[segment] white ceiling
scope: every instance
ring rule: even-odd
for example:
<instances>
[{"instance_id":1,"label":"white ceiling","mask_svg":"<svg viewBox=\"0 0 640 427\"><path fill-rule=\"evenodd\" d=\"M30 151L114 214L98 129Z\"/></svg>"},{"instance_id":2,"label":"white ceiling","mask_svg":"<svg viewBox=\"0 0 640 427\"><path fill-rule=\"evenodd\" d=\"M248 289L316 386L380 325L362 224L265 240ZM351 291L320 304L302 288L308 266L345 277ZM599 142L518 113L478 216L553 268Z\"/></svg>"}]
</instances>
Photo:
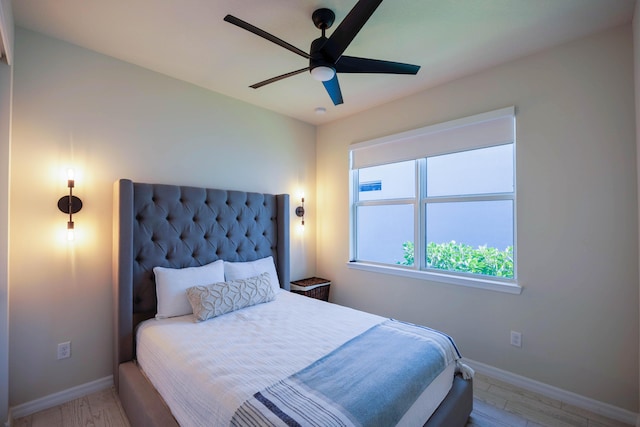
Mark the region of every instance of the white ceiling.
<instances>
[{"instance_id":1,"label":"white ceiling","mask_svg":"<svg viewBox=\"0 0 640 427\"><path fill-rule=\"evenodd\" d=\"M422 67L417 76L398 75L338 74L345 104L334 106L321 83L304 73L252 90L249 85L308 65L305 59L279 46L224 21L225 14L231 14L272 34L305 51L320 34L311 21L311 14L316 8L327 7L336 13L336 23L327 32L327 37L355 4L357 0L13 0L12 4L16 25L54 37L313 124L326 123L528 54L611 27L631 22L636 0L388 0L383 2L347 49L346 55L413 63ZM326 108L326 114L318 115L314 111L317 106Z\"/></svg>"}]
</instances>

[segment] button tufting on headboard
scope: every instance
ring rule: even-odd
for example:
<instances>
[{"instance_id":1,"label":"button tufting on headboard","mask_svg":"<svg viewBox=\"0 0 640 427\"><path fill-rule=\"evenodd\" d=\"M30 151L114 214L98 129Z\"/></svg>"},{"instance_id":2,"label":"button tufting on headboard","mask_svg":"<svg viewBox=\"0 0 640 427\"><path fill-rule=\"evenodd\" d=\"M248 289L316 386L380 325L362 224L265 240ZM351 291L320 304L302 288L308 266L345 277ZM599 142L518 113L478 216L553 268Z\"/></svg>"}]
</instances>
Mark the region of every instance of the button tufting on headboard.
<instances>
[{"instance_id":1,"label":"button tufting on headboard","mask_svg":"<svg viewBox=\"0 0 640 427\"><path fill-rule=\"evenodd\" d=\"M116 335L114 377L117 383L117 365L136 356L133 341L136 325L141 321L154 316L157 304L153 268L157 266L176 268L204 265L219 259L237 262L249 261L273 255L282 288L288 289L289 279L289 196L168 185L133 183L128 180L119 180L114 186L114 284Z\"/></svg>"},{"instance_id":2,"label":"button tufting on headboard","mask_svg":"<svg viewBox=\"0 0 640 427\"><path fill-rule=\"evenodd\" d=\"M209 263L218 259L227 259L233 261L248 261L271 255L276 259L277 235L277 209L275 195L186 187L140 184L134 184L134 206L137 222L133 245L138 254L137 259L146 261L136 263L141 271L158 265L174 268L181 268ZM144 286L153 286L148 281ZM140 275L143 281L146 276Z\"/></svg>"}]
</instances>

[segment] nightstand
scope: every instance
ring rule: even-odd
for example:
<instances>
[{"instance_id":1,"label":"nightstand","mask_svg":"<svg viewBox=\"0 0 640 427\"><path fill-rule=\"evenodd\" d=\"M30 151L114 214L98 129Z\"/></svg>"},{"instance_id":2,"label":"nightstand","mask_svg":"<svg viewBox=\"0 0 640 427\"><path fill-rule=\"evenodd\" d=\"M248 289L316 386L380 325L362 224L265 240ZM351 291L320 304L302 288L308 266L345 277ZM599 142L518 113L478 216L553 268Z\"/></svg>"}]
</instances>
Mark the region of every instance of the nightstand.
<instances>
[{"instance_id":1,"label":"nightstand","mask_svg":"<svg viewBox=\"0 0 640 427\"><path fill-rule=\"evenodd\" d=\"M303 295L313 298L325 301L328 301L330 286L331 282L329 280L317 277L311 277L291 282L291 292L297 293Z\"/></svg>"}]
</instances>

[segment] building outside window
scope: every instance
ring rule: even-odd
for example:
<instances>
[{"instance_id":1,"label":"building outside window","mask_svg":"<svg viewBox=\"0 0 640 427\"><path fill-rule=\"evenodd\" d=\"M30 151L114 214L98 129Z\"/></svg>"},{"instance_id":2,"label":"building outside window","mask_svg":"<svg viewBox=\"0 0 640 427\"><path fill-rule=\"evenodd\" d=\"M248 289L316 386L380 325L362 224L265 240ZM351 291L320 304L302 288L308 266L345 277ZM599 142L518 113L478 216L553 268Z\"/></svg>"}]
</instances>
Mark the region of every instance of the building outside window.
<instances>
[{"instance_id":1,"label":"building outside window","mask_svg":"<svg viewBox=\"0 0 640 427\"><path fill-rule=\"evenodd\" d=\"M516 257L515 113L513 107L448 122L351 146L351 265L355 267L440 281L517 292Z\"/></svg>"}]
</instances>

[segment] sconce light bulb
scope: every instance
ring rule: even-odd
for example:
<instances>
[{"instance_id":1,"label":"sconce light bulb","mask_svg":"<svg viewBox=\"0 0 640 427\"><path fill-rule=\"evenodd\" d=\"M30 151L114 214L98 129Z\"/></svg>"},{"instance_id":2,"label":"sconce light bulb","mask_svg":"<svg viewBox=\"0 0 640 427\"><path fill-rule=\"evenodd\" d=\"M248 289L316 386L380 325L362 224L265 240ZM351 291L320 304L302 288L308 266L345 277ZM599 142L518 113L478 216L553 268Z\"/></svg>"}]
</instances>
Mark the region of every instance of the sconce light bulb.
<instances>
[{"instance_id":1,"label":"sconce light bulb","mask_svg":"<svg viewBox=\"0 0 640 427\"><path fill-rule=\"evenodd\" d=\"M74 169L70 168L67 171L67 178L70 180L74 180Z\"/></svg>"},{"instance_id":2,"label":"sconce light bulb","mask_svg":"<svg viewBox=\"0 0 640 427\"><path fill-rule=\"evenodd\" d=\"M68 221L67 226L67 240L69 241L73 241L75 237L74 228L74 222L72 221Z\"/></svg>"}]
</instances>

